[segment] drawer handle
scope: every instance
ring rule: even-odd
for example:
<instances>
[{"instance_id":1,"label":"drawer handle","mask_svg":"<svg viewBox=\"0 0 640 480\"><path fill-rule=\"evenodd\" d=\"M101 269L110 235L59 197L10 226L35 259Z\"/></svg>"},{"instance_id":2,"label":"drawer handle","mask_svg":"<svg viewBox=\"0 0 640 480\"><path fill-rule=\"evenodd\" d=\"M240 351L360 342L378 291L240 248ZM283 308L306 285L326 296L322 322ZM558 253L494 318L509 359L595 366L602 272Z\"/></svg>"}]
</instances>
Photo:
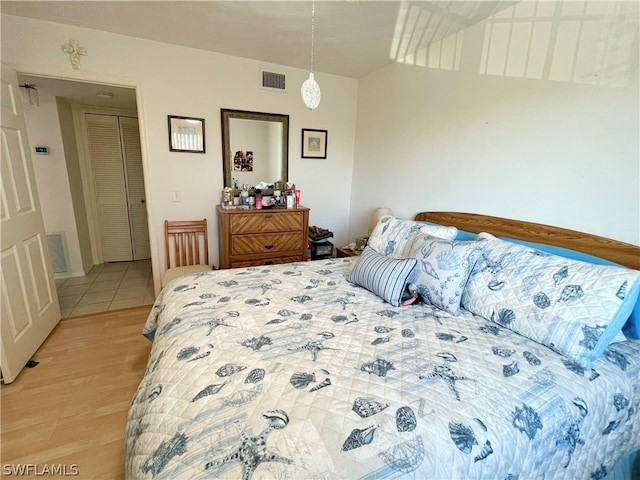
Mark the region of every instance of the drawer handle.
<instances>
[{"instance_id":1,"label":"drawer handle","mask_svg":"<svg viewBox=\"0 0 640 480\"><path fill-rule=\"evenodd\" d=\"M268 261L264 262L264 265L272 265L273 263L273 261Z\"/></svg>"},{"instance_id":2,"label":"drawer handle","mask_svg":"<svg viewBox=\"0 0 640 480\"><path fill-rule=\"evenodd\" d=\"M265 214L264 217L265 220L269 220L272 219L273 215L271 214Z\"/></svg>"},{"instance_id":3,"label":"drawer handle","mask_svg":"<svg viewBox=\"0 0 640 480\"><path fill-rule=\"evenodd\" d=\"M269 250L273 248L275 246L272 244L268 245L265 245L265 249Z\"/></svg>"}]
</instances>

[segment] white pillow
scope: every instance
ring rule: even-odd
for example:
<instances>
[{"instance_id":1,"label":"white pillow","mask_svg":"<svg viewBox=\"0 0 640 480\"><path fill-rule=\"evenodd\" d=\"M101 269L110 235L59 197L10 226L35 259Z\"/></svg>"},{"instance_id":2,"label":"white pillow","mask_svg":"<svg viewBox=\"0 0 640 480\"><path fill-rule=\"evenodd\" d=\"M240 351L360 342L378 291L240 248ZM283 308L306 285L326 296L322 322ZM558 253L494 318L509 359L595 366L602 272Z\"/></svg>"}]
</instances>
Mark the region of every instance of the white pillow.
<instances>
[{"instance_id":1,"label":"white pillow","mask_svg":"<svg viewBox=\"0 0 640 480\"><path fill-rule=\"evenodd\" d=\"M432 225L410 220L404 220L391 216L383 216L379 220L370 237L367 245L374 249L377 253L395 258L407 258L413 240L416 233L421 233L449 240L453 240L457 234L457 228L452 226L446 226Z\"/></svg>"},{"instance_id":2,"label":"white pillow","mask_svg":"<svg viewBox=\"0 0 640 480\"><path fill-rule=\"evenodd\" d=\"M410 258L414 258L418 261L417 266L409 280L410 288L415 288L418 294L427 302L456 316L460 314L460 303L464 288L476 262L483 252L486 246L486 241L461 241L445 240L422 234L417 234L413 242L409 254Z\"/></svg>"},{"instance_id":3,"label":"white pillow","mask_svg":"<svg viewBox=\"0 0 640 480\"><path fill-rule=\"evenodd\" d=\"M558 352L585 368L589 368L592 362L600 356L625 323L637 299L640 288L640 272L622 267L595 265L554 255L525 246L504 241L482 233L479 238L487 238L487 248L473 270L462 297L462 307L474 313L497 323Z\"/></svg>"}]
</instances>

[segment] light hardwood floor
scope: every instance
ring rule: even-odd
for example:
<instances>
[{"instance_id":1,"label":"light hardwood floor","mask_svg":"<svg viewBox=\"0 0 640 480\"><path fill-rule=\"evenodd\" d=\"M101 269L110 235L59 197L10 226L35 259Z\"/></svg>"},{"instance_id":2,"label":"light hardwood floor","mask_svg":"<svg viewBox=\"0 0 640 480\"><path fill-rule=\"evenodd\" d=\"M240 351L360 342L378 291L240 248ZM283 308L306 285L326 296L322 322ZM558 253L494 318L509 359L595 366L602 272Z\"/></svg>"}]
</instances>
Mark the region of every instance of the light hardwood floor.
<instances>
[{"instance_id":1,"label":"light hardwood floor","mask_svg":"<svg viewBox=\"0 0 640 480\"><path fill-rule=\"evenodd\" d=\"M66 464L68 472L72 465L77 465L78 475L73 478L92 479L124 479L124 460L123 447L127 413L132 397L143 375L151 345L141 334L143 326L151 307L147 306L87 316L63 319L32 358L40 363L35 368L25 368L13 383L1 386L1 461L3 472L6 464Z\"/></svg>"}]
</instances>

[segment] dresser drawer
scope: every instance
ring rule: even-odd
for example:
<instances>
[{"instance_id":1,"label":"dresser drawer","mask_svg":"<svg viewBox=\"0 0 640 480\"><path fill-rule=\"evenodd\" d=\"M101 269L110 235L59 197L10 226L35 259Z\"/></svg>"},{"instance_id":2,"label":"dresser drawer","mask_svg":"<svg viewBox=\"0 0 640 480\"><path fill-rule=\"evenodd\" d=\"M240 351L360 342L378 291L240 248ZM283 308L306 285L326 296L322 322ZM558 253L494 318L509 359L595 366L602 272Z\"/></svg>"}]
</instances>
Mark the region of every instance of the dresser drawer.
<instances>
[{"instance_id":1,"label":"dresser drawer","mask_svg":"<svg viewBox=\"0 0 640 480\"><path fill-rule=\"evenodd\" d=\"M269 253L299 250L302 240L302 232L298 231L297 232L245 235L231 235L231 256L258 253Z\"/></svg>"},{"instance_id":2,"label":"dresser drawer","mask_svg":"<svg viewBox=\"0 0 640 480\"><path fill-rule=\"evenodd\" d=\"M267 258L261 257L256 259L244 260L232 260L231 263L230 268L240 268L254 266L259 266L274 265L279 264L296 262L301 261L300 256L285 256L287 257L277 256L279 257Z\"/></svg>"},{"instance_id":3,"label":"dresser drawer","mask_svg":"<svg viewBox=\"0 0 640 480\"><path fill-rule=\"evenodd\" d=\"M230 222L231 234L271 232L278 232L296 230L300 230L303 219L303 212L287 211L280 211L278 212L269 212L245 214L240 213L231 217Z\"/></svg>"}]
</instances>

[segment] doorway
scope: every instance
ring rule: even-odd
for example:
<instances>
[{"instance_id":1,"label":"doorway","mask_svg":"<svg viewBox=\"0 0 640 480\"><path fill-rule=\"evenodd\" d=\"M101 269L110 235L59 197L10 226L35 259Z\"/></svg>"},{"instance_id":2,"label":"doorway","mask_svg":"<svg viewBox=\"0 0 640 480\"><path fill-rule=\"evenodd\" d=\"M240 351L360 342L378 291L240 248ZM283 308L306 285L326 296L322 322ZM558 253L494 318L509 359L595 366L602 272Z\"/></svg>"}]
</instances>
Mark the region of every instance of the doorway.
<instances>
[{"instance_id":1,"label":"doorway","mask_svg":"<svg viewBox=\"0 0 640 480\"><path fill-rule=\"evenodd\" d=\"M146 241L146 253L140 248L129 260L149 258L148 231L144 193L145 189L137 123L137 107L135 89L78 81L28 75L19 75L20 84L28 83L38 89L38 105L24 105L31 146L47 146L48 155L32 155L36 176L37 187L43 206L43 215L47 236L51 232L62 233L62 252L66 255L67 271L56 273L56 283L60 288L66 282L79 285L94 274L97 266L108 265L110 260L127 260L127 258L111 258L104 255L102 232L100 219L104 215L96 206L93 170L89 157L90 149L85 116L92 115L110 116L126 125L123 132L118 126L116 138L120 140L125 136L130 143L132 134L138 144L134 149L118 147L124 156L140 157L134 168L137 213L128 209L125 218L127 232L131 232L131 217L135 216L137 224L135 236ZM61 299L62 316L69 316L72 306ZM123 163L121 167L124 174L132 171ZM150 292L153 292L153 278L149 273ZM144 207L144 215L140 215L140 206ZM100 298L106 298L107 293L103 293ZM140 217L144 222L140 228ZM146 260L146 264L150 267L150 261Z\"/></svg>"}]
</instances>

